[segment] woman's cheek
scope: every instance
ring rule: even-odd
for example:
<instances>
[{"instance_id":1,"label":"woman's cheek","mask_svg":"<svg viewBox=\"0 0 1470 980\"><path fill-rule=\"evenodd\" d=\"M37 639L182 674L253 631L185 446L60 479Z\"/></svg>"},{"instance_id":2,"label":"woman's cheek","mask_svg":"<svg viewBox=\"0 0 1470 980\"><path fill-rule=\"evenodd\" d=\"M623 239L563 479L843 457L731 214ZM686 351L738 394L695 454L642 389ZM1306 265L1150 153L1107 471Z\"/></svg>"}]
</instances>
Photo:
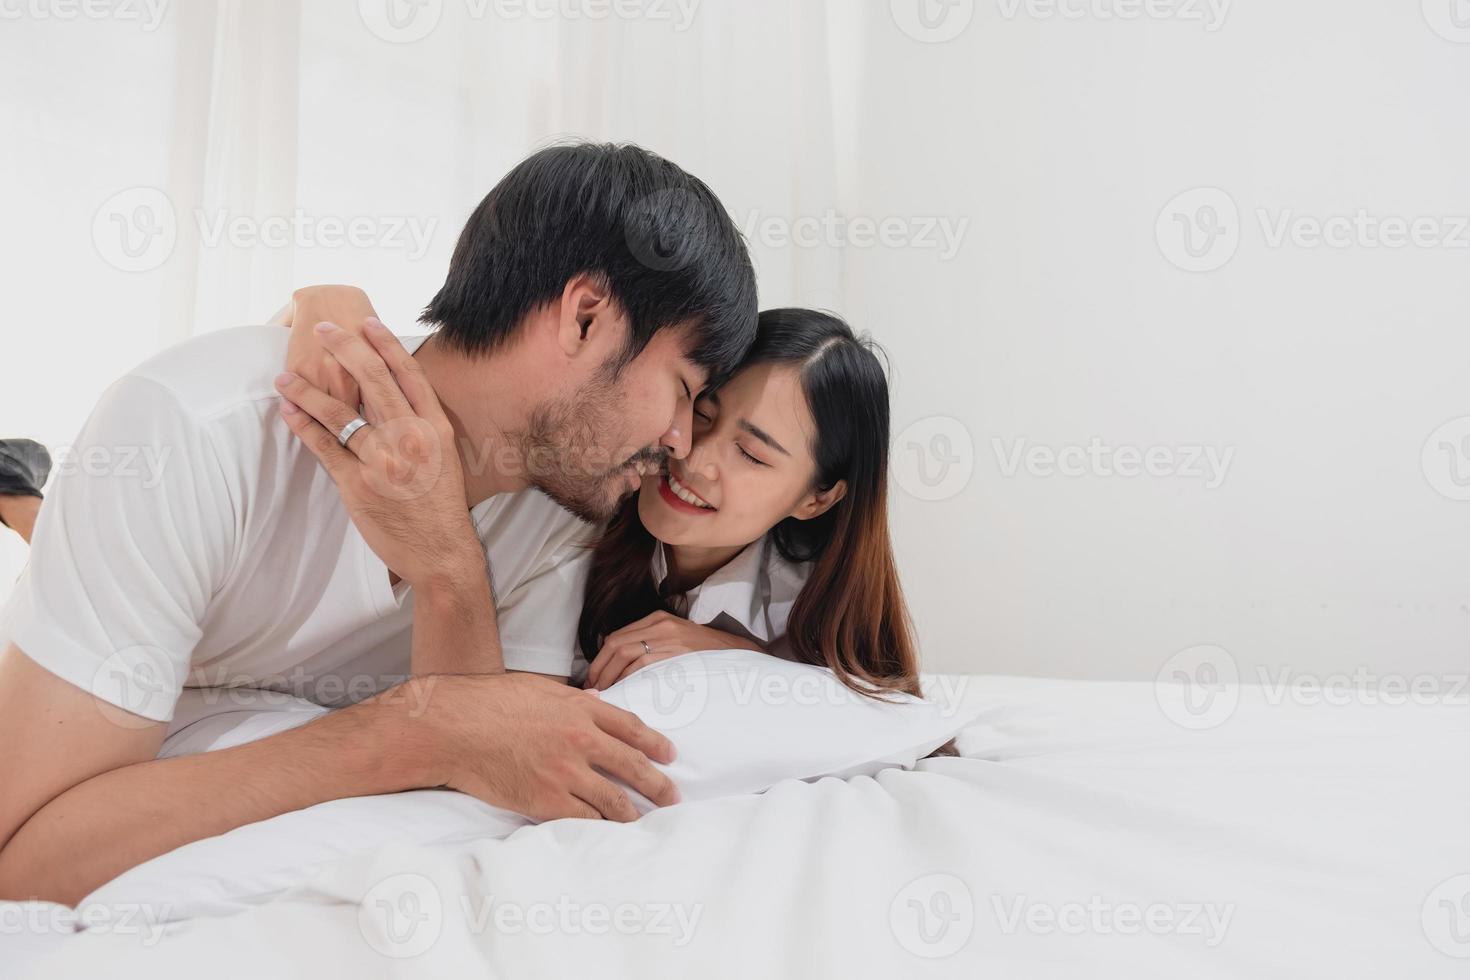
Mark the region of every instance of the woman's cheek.
<instances>
[{"instance_id":1,"label":"woman's cheek","mask_svg":"<svg viewBox=\"0 0 1470 980\"><path fill-rule=\"evenodd\" d=\"M782 514L777 512L775 502L766 499L761 487L752 480L723 486L723 504L716 516L721 522L721 533L731 544L752 541L762 536L781 520Z\"/></svg>"}]
</instances>

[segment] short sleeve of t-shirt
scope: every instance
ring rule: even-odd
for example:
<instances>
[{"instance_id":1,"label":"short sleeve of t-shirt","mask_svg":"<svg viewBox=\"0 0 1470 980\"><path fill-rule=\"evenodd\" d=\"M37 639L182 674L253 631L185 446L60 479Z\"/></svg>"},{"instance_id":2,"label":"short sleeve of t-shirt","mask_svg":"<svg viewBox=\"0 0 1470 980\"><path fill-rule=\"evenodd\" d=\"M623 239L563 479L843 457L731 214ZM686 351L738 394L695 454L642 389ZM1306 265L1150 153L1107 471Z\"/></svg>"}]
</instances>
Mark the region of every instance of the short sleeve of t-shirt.
<instances>
[{"instance_id":1,"label":"short sleeve of t-shirt","mask_svg":"<svg viewBox=\"0 0 1470 980\"><path fill-rule=\"evenodd\" d=\"M171 719L211 597L229 561L235 509L219 459L204 427L181 405L173 393L155 381L130 374L113 385L100 400L75 444L65 455L40 513L27 569L13 591L0 626L0 634L46 670L122 709L159 722Z\"/></svg>"},{"instance_id":2,"label":"short sleeve of t-shirt","mask_svg":"<svg viewBox=\"0 0 1470 980\"><path fill-rule=\"evenodd\" d=\"M532 672L562 677L570 676L577 648L576 635L591 559L591 549L583 542L584 536L567 537L556 546L540 570L520 583L505 596L497 595L497 616L504 667L508 670Z\"/></svg>"}]
</instances>

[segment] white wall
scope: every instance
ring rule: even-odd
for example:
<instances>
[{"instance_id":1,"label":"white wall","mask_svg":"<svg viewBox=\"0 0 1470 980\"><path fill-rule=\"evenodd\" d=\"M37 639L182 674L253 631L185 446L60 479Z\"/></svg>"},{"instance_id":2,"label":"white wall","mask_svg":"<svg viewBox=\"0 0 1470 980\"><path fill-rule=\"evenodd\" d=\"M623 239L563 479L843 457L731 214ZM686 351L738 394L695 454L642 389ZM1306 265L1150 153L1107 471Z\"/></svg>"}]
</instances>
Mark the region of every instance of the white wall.
<instances>
[{"instance_id":1,"label":"white wall","mask_svg":"<svg viewBox=\"0 0 1470 980\"><path fill-rule=\"evenodd\" d=\"M565 133L641 141L708 179L752 236L764 303L834 307L885 344L895 365L895 539L929 664L936 669L1151 678L1174 652L1203 642L1224 645L1249 678L1260 664L1306 671L1463 672L1470 624L1470 503L1458 501L1457 464L1470 476L1470 424L1424 446L1442 422L1470 416L1470 288L1469 171L1470 26L1463 0L1230 3L1196 0L924 0L929 26L914 16L920 0L790 3L785 0L626 0L641 17L594 20L570 0L545 19L516 6L445 0L421 40L385 27L384 6L219 0L164 7L154 30L103 4L104 17L65 19L61 0L1 7L0 206L8 314L0 348L0 429L65 444L106 382L155 349L192 332L265 317L298 282L360 281L392 323L405 327L439 282L463 217L507 166L549 137ZM1213 452L1229 465L1215 475L1048 475L1023 454L1084 450L1095 437L1101 447ZM117 193L154 187L175 217L175 248L144 271L126 271L105 236ZM312 220L368 218L375 245L210 243L208 224L225 215L256 229L299 208ZM1427 246L1380 247L1355 230L1344 247L1272 242L1283 215L1310 223L1362 211L1378 220L1423 218ZM1191 260L1175 217L1199 224L1209 203L1221 220L1213 248ZM420 228L423 241L387 241L395 221ZM0 552L6 581L20 557Z\"/></svg>"},{"instance_id":2,"label":"white wall","mask_svg":"<svg viewBox=\"0 0 1470 980\"><path fill-rule=\"evenodd\" d=\"M1008 19L981 3L966 34L944 46L915 45L875 24L863 62L884 70L862 75L863 139L854 159L863 206L876 214L949 214L973 222L963 252L948 264L919 251L856 253L849 266L844 309L885 337L900 368L897 416L905 422L935 413L958 418L974 442L974 478L962 494L937 504L899 497L898 540L928 649L956 666L1088 676L1152 675L1175 650L1206 642L1225 646L1251 678L1262 662L1299 671L1465 672L1470 648L1470 505L1437 493L1427 476L1448 484L1450 459L1436 446L1427 472L1420 459L1427 439L1445 420L1470 415L1470 229L1470 135L1463 98L1470 92L1470 47L1436 35L1415 4L1366 2L1235 4L1217 32L1192 22ZM1202 446L1235 452L1222 484L1212 490L1195 477L1006 476L992 441L1062 448L1096 438L1111 446ZM1235 256L1214 272L1183 272L1164 257L1155 220L1175 194L1204 185L1225 190L1241 213L1217 248L1239 239ZM1436 247L1272 247L1257 212L1321 220L1364 210L1378 218L1436 218Z\"/></svg>"}]
</instances>

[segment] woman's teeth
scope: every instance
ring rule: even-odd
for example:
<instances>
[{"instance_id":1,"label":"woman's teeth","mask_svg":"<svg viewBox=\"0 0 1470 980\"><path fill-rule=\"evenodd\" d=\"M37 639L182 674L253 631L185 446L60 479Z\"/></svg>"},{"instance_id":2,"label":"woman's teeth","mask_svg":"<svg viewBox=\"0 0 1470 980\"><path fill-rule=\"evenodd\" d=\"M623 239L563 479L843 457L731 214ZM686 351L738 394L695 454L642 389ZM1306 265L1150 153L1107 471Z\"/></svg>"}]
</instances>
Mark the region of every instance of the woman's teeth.
<instances>
[{"instance_id":1,"label":"woman's teeth","mask_svg":"<svg viewBox=\"0 0 1470 980\"><path fill-rule=\"evenodd\" d=\"M715 509L681 484L669 473L666 478L673 493L680 499L690 504L703 509Z\"/></svg>"}]
</instances>

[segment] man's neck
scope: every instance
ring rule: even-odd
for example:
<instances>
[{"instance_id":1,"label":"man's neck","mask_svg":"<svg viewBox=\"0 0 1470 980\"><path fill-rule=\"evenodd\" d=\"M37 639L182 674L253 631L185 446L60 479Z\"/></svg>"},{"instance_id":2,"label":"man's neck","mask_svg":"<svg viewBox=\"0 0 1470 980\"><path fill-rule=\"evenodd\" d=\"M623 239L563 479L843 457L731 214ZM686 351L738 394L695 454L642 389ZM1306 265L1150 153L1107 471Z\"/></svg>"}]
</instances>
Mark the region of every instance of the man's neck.
<instances>
[{"instance_id":1,"label":"man's neck","mask_svg":"<svg viewBox=\"0 0 1470 980\"><path fill-rule=\"evenodd\" d=\"M456 444L464 473L468 504L472 507L496 494L520 491L528 486L523 462L518 457L519 450L509 434L524 430L531 395L517 383L517 373L503 353L471 357L446 349L439 335L431 335L414 353L456 432Z\"/></svg>"}]
</instances>

